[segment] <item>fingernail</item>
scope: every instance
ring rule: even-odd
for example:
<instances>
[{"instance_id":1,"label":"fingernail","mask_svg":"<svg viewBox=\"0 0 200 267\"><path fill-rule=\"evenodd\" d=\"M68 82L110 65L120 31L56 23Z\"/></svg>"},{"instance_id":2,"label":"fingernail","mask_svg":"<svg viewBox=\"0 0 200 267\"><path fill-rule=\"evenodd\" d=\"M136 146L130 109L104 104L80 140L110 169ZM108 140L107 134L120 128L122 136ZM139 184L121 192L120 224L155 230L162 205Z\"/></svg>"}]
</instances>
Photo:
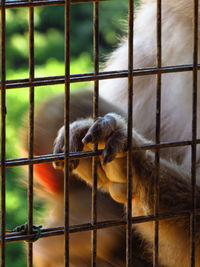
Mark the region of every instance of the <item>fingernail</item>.
<instances>
[{"instance_id":1,"label":"fingernail","mask_svg":"<svg viewBox=\"0 0 200 267\"><path fill-rule=\"evenodd\" d=\"M91 134L87 134L82 140L82 143L86 144L92 141L92 135Z\"/></svg>"}]
</instances>

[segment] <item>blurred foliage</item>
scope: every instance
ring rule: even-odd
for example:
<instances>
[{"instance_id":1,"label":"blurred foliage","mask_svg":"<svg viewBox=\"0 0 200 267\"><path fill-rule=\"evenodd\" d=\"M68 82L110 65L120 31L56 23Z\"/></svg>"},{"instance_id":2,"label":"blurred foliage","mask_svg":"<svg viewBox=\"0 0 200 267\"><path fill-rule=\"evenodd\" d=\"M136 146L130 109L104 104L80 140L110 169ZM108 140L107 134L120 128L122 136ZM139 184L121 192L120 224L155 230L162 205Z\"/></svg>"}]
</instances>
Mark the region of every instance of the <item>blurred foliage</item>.
<instances>
[{"instance_id":1,"label":"blurred foliage","mask_svg":"<svg viewBox=\"0 0 200 267\"><path fill-rule=\"evenodd\" d=\"M34 15L35 35L35 76L38 77L52 75L64 75L64 6L53 6L51 7L36 7ZM28 35L28 8L19 8L6 10L6 57L7 79L12 79L27 78L29 74L28 65L29 56ZM93 71L93 6L91 3L71 5L71 73L81 73ZM7 90L7 97L6 102L7 106L6 135L6 148L7 158L23 157L20 141L22 129L27 123L25 119L28 112L29 103L29 92L28 88ZM123 0L115 0L100 3L100 60L103 62L106 55L116 46L118 41L126 29L127 13L128 1ZM8 230L27 221L27 194L26 187L21 183L22 177L27 176L22 167L7 168L6 177L6 226ZM14 243L6 245L6 266L11 267L22 267L26 266L26 258L22 243ZM42 100L64 90L64 85L51 85L53 86L35 87L35 100L36 108ZM41 209L42 205L40 200L34 199L34 223L40 223L37 218L41 216ZM71 84L71 89L85 86L87 83Z\"/></svg>"},{"instance_id":2,"label":"blurred foliage","mask_svg":"<svg viewBox=\"0 0 200 267\"><path fill-rule=\"evenodd\" d=\"M50 6L48 7L36 7L35 10L34 22L35 26L35 65L42 65L51 57L55 58L60 61L64 61L64 6ZM6 26L7 42L7 68L28 68L28 9L24 8L20 9L11 9L7 10L7 22ZM93 42L93 3L86 3L84 4L75 4L71 6L71 55L72 59L77 59L83 52L87 52L92 58ZM123 20L126 22L128 1L115 0L115 1L102 2L100 5L100 50L102 55L107 54L116 43L118 38L122 34L124 26Z\"/></svg>"}]
</instances>

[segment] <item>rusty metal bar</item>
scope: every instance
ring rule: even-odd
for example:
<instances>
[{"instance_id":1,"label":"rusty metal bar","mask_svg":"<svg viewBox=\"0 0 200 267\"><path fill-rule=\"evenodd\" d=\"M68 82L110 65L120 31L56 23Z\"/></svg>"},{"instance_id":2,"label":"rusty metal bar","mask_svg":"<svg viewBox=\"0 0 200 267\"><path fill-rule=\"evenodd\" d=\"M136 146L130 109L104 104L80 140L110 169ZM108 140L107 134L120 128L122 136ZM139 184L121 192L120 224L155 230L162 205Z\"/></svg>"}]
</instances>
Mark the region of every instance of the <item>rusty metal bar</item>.
<instances>
[{"instance_id":1,"label":"rusty metal bar","mask_svg":"<svg viewBox=\"0 0 200 267\"><path fill-rule=\"evenodd\" d=\"M197 99L198 77L198 25L198 15L199 11L198 6L199 2L198 0L194 0L194 21L193 19L194 25L194 36L193 57L193 100L192 121L192 131L191 162L191 176L192 196L191 194L192 200L192 211L193 211L190 216L190 232L191 252L191 267L195 267L195 249L196 227L196 206L197 202L196 181L196 171L197 149Z\"/></svg>"},{"instance_id":2,"label":"rusty metal bar","mask_svg":"<svg viewBox=\"0 0 200 267\"><path fill-rule=\"evenodd\" d=\"M41 0L29 2L30 1L22 1L18 0L20 1L6 1L5 6L6 9L15 8L31 7L46 6L52 6L65 5L65 1L63 0ZM107 0L71 0L70 3L72 4L89 3L96 3L105 1L109 1ZM2 4L0 2L0 9L2 8Z\"/></svg>"},{"instance_id":3,"label":"rusty metal bar","mask_svg":"<svg viewBox=\"0 0 200 267\"><path fill-rule=\"evenodd\" d=\"M96 2L93 5L93 42L94 64L94 74L98 76L99 68L99 4L100 3ZM95 226L97 222L97 158L93 156L92 161L93 182L92 187L92 201L91 220L91 224ZM97 244L97 229L93 229L91 233L91 266L94 267L96 266ZM99 90L99 81L95 79L94 83L94 87L93 106L93 115L94 121L98 116ZM97 152L98 148L98 144L96 142L93 147L94 152Z\"/></svg>"},{"instance_id":4,"label":"rusty metal bar","mask_svg":"<svg viewBox=\"0 0 200 267\"><path fill-rule=\"evenodd\" d=\"M21 88L33 86L42 86L47 85L64 84L65 82L65 78L64 74L59 76L52 76L36 78L34 80L31 84L29 80L30 79L26 79L6 80L6 81L5 85L7 90L8 89ZM128 72L127 70L124 70L120 71L115 71L99 72L98 76L93 73L76 74L70 75L70 83L83 82L98 80L110 79L119 78L127 78L128 76ZM179 72L192 71L193 69L193 65L178 65L176 66L169 66L158 68L151 68L137 69L133 70L133 76L139 76L152 75L162 73L174 73ZM198 70L200 70L200 65L198 65ZM1 87L1 82L0 84L0 89Z\"/></svg>"},{"instance_id":5,"label":"rusty metal bar","mask_svg":"<svg viewBox=\"0 0 200 267\"><path fill-rule=\"evenodd\" d=\"M124 226L128 223L125 219L117 219L113 220L99 221L95 226L90 223L81 224L69 226L69 233L71 234L84 231L90 231L96 229L101 229L114 227L119 226ZM187 218L193 211L189 210L185 210L185 211L178 212L169 214L169 213L156 216L143 216L133 217L132 220L132 224L135 224L147 222L151 222L157 220L167 220L171 218L180 218L184 217ZM33 238L35 234L35 232L34 231L32 235L27 235L21 234L17 232L12 232L8 231L8 232L5 239L6 243L16 242L23 241L27 241ZM45 228L41 230L41 234L40 238L43 238L51 236L63 235L64 233L64 227L60 226L56 227L50 228ZM197 215L200 215L200 209L196 209Z\"/></svg>"},{"instance_id":6,"label":"rusty metal bar","mask_svg":"<svg viewBox=\"0 0 200 267\"><path fill-rule=\"evenodd\" d=\"M73 0L15 1L6 2L3 0L0 5L1 13L1 266L5 266L5 242L10 242L28 240L34 236L32 230L33 215L32 211L33 207L33 164L58 160L65 160L65 226L42 230L42 237L65 234L65 266L69 266L69 233L73 233L81 231L92 231L92 266L96 266L96 233L97 229L122 225L127 225L127 253L126 266L131 266L132 262L132 230L132 224L153 221L155 222L154 262L154 266L158 266L158 249L159 245L158 230L158 221L164 219L174 218L182 216L186 217L190 216L191 223L190 227L191 239L191 266L195 266L195 241L196 215L200 213L200 209L196 209L196 145L200 144L200 140L197 140L197 74L200 67L198 63L198 0L194 0L194 59L192 65L162 66L161 45L161 0L157 0L157 68L133 69L133 0L129 0L129 66L128 70L121 71L99 72L98 47L98 13L99 1L93 0L85 0L77 1ZM127 218L123 220L120 219L111 221L97 222L97 215L96 211L97 205L96 199L97 179L95 158L94 157L93 178L92 205L92 218L91 223L87 224L69 226L68 175L69 159L74 158L86 157L100 155L102 151L98 151L96 146L93 151L76 153L69 153L69 95L71 82L94 81L94 118L98 117L98 86L99 80L115 78L124 78L128 78L129 83L128 87L129 91L128 120L128 141L129 147L127 164L128 170L128 188L127 201L128 207ZM161 73L175 73L185 71L193 71L193 109L192 132L192 141L187 141L160 143L160 122L161 100ZM47 6L50 5L65 5L65 75L49 77L34 78L34 18L33 7L38 6ZM50 85L51 84L65 84L65 152L59 155L45 155L33 158L34 107L34 86ZM158 211L159 207L159 164L160 158L159 153L161 148L181 146L185 146L190 144L192 151L192 165L191 169L192 177L192 194L193 208L191 211L179 212L175 214L165 214L159 215ZM14 7L29 7L29 29L30 37L29 45L30 49L29 54L29 79L23 79L6 81L5 72L5 9ZM94 73L90 73L70 75L70 4L81 3L86 3L88 2L94 2L94 58L95 66ZM156 125L156 144L144 145L136 148L132 148L132 115L133 77L137 76L152 75L157 74L157 102ZM6 95L6 89L20 88L23 87L30 87L29 140L29 158L16 159L6 160L5 151L5 129L6 107L5 103ZM18 166L21 165L29 165L29 209L28 213L29 233L25 236L23 235L5 234L5 167ZM153 216L131 218L132 209L132 176L131 163L132 151L155 149L156 178L155 179L155 212ZM32 245L29 245L29 251L28 266L32 266Z\"/></svg>"},{"instance_id":7,"label":"rusty metal bar","mask_svg":"<svg viewBox=\"0 0 200 267\"><path fill-rule=\"evenodd\" d=\"M156 30L157 32L156 36L157 40L157 67L161 69L162 63L162 40L161 36L162 26L161 28L162 20L161 16L162 8L162 0L157 0L157 26ZM157 217L159 212L159 191L160 169L160 150L156 150L155 153L155 169L154 190L154 213L155 217ZM161 82L162 76L161 78L161 73L158 73L156 79L157 77L157 82L156 103L156 134L155 138L156 144L160 144L160 139L161 117ZM154 267L158 266L159 250L159 221L155 219L154 230L154 239L153 260L153 265Z\"/></svg>"},{"instance_id":8,"label":"rusty metal bar","mask_svg":"<svg viewBox=\"0 0 200 267\"><path fill-rule=\"evenodd\" d=\"M64 254L64 266L68 267L69 265L69 131L70 119L69 115L70 95L70 78L69 80L70 74L70 0L66 0L65 3L65 85L64 106L64 119L65 133L64 137L65 141L64 154L65 158L64 179L64 225L65 237L64 242L65 244L64 249L65 247Z\"/></svg>"},{"instance_id":9,"label":"rusty metal bar","mask_svg":"<svg viewBox=\"0 0 200 267\"><path fill-rule=\"evenodd\" d=\"M6 218L6 198L5 194L6 182L6 170L5 166L6 156L6 90L5 86L6 74L6 36L5 38L6 32L6 21L5 4L5 0L2 0L1 5L2 3L1 16L1 161L1 214L1 235L2 239L1 246L1 267L5 267L5 240Z\"/></svg>"},{"instance_id":10,"label":"rusty metal bar","mask_svg":"<svg viewBox=\"0 0 200 267\"><path fill-rule=\"evenodd\" d=\"M128 112L128 121L127 134L128 142L127 165L127 211L126 218L127 222L126 229L126 266L128 267L132 266L132 178L133 180L132 173L132 164L133 160L132 151L132 139L133 117L133 74L132 76L133 70L133 37L134 39L133 32L133 26L134 28L133 22L134 6L134 2L133 0L129 0L128 13Z\"/></svg>"},{"instance_id":11,"label":"rusty metal bar","mask_svg":"<svg viewBox=\"0 0 200 267\"><path fill-rule=\"evenodd\" d=\"M30 7L29 10L29 80L32 84L32 82L34 78L34 11L33 7ZM33 159L34 151L34 98L34 85L29 88L29 132L28 134L29 138L28 143L29 141L29 159ZM33 217L33 171L34 165L30 164L28 168L29 168L28 190L28 233L32 235ZM27 258L27 265L28 267L32 267L33 265L33 245L32 243L28 243Z\"/></svg>"},{"instance_id":12,"label":"rusty metal bar","mask_svg":"<svg viewBox=\"0 0 200 267\"><path fill-rule=\"evenodd\" d=\"M24 158L18 158L10 159L6 160L6 167L22 166L25 165L41 163L47 162L51 162L55 161L64 160L64 153L61 153L57 154L49 154L40 156L36 156L32 159ZM176 142L169 142L157 144L148 145L144 145L136 147L133 147L133 152L145 150L150 150L166 148L173 147L187 146L191 146L192 145L192 141L180 141ZM91 151L73 152L69 153L69 158L72 159L76 159L80 158L87 157L97 156L102 154L102 150L98 150L97 152ZM200 140L198 138L197 140L197 144L200 144Z\"/></svg>"}]
</instances>

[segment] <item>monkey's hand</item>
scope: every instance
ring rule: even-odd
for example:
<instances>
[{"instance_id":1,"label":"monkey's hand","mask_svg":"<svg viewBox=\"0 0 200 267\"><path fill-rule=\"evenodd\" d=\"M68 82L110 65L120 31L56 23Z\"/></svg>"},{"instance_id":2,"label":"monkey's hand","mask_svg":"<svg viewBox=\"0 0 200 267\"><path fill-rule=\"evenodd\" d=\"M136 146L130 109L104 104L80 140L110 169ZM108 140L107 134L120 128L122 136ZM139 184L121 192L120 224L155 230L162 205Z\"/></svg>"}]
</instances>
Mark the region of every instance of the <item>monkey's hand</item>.
<instances>
[{"instance_id":1,"label":"monkey's hand","mask_svg":"<svg viewBox=\"0 0 200 267\"><path fill-rule=\"evenodd\" d=\"M99 117L91 126L82 140L82 143L87 146L92 143L98 143L100 149L104 149L101 157L101 161L104 166L114 160L117 156L121 158L123 156L121 153L125 152L127 145L127 129L125 120L121 116L114 113L109 113L103 117ZM116 154L120 153L120 155Z\"/></svg>"},{"instance_id":2,"label":"monkey's hand","mask_svg":"<svg viewBox=\"0 0 200 267\"><path fill-rule=\"evenodd\" d=\"M127 128L125 119L114 113L109 113L103 117L99 117L94 123L92 119L86 119L73 122L70 126L70 152L75 152L83 150L87 151L93 149L93 143L98 142L98 148L103 150L102 155L97 158L98 164L97 170L98 178L98 186L105 191L108 191L115 200L119 202L126 202L126 184L127 180L126 175L126 153L125 153L127 145ZM92 162L91 158L83 158L79 160L72 160L69 168L74 170L77 174L88 183L92 184ZM64 126L59 131L56 140L55 139L54 153L58 153L63 152L64 146ZM58 161L53 165L57 168L63 168L63 162Z\"/></svg>"},{"instance_id":3,"label":"monkey's hand","mask_svg":"<svg viewBox=\"0 0 200 267\"><path fill-rule=\"evenodd\" d=\"M74 122L70 124L70 131L69 150L71 152L76 152L84 150L84 145L82 141L85 135L92 124L93 120L91 119L85 119L83 120L74 121ZM64 152L64 126L62 126L58 132L57 136L54 142L54 146L53 153L55 154ZM63 170L64 168L64 162L62 161L57 161L53 163L53 164L56 169L60 169ZM70 163L70 171L71 171L77 167L79 163L79 160L71 160Z\"/></svg>"}]
</instances>

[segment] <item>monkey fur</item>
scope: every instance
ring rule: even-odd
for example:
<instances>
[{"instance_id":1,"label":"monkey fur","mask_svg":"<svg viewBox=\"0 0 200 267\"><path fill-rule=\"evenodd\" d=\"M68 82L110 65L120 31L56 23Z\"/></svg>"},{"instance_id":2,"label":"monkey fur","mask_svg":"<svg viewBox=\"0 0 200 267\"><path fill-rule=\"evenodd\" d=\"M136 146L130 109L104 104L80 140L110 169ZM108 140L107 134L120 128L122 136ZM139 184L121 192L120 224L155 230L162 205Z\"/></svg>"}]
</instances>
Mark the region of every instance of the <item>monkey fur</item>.
<instances>
[{"instance_id":1,"label":"monkey fur","mask_svg":"<svg viewBox=\"0 0 200 267\"><path fill-rule=\"evenodd\" d=\"M98 181L100 189L109 193L118 202L125 203L126 187L126 154L121 152L126 151L127 125L126 119L128 107L128 78L123 78L100 80L100 97L115 104L117 108L123 110L124 116L113 110L93 123L90 118L73 122L70 126L70 151L76 151L80 149L87 150L92 148L92 143L99 141L99 147L104 149L103 155L99 157L98 174ZM171 142L192 139L192 106L193 84L192 71L162 74L161 113L161 129L160 142ZM191 146L168 148L161 149L160 153L159 214L180 212L192 208L191 165ZM193 15L194 11L193 0L162 0L162 66L193 64ZM133 101L133 137L132 142L134 146L155 143L156 89L156 75L147 75L142 77L134 77L133 86L134 90ZM190 260L191 251L190 244L190 218L186 216L180 218L176 217L159 221L159 264L163 266L175 267L184 266L190 266ZM156 1L150 0L143 0L137 11L134 27L134 68L156 67ZM139 151L133 153L133 195L132 216L153 215L155 168L155 151ZM120 44L118 48L112 53L105 67L105 71L128 69L128 42L125 38ZM134 224L134 227L143 239L149 243L149 251L153 247L154 233L154 222ZM91 185L91 160L81 159L74 172ZM198 214L196 218L195 253L195 266L200 267L200 218ZM196 191L197 198L196 205L200 209L200 153L199 146L197 146L196 175L197 180ZM64 143L63 138L65 128L61 128L56 139L54 153L62 152ZM198 85L197 108L197 120L199 123L200 110L199 99L200 95ZM197 137L199 138L200 126L198 122L197 129ZM63 167L57 161L56 167Z\"/></svg>"},{"instance_id":2,"label":"monkey fur","mask_svg":"<svg viewBox=\"0 0 200 267\"><path fill-rule=\"evenodd\" d=\"M51 163L34 164L34 185L37 195L41 196L46 204L46 215L37 219L38 223L42 223L44 227L52 227L63 226L64 222L64 187L63 172L59 170L54 169ZM34 137L34 151L35 155L42 155L51 153L53 141L56 135L57 131L63 123L64 118L64 99L62 94L51 98L40 105L36 112L35 118ZM110 266L125 266L125 228L121 226L103 229L97 231L98 242L97 245L97 266L105 267ZM69 212L70 225L86 223L89 223L91 219L91 189L74 174L71 173L69 183L69 202L70 214ZM41 267L52 267L56 266L60 267L64 266L64 236L53 236L55 237L42 238L35 242L33 248L34 266ZM81 267L90 266L91 260L91 235L90 231L75 233L70 234L70 266ZM92 114L92 101L93 93L87 90L72 92L70 99L70 117L72 122L80 118L87 117ZM117 203L107 194L98 191L97 197L98 203L97 214L99 220L112 220L122 218L125 214L123 205ZM135 235L133 247L137 266L152 266L142 258L146 257L143 252L138 257L139 248L143 246L137 235ZM100 113L103 115L114 109L118 112L113 106L100 99ZM28 150L28 145L26 142L23 149Z\"/></svg>"}]
</instances>

